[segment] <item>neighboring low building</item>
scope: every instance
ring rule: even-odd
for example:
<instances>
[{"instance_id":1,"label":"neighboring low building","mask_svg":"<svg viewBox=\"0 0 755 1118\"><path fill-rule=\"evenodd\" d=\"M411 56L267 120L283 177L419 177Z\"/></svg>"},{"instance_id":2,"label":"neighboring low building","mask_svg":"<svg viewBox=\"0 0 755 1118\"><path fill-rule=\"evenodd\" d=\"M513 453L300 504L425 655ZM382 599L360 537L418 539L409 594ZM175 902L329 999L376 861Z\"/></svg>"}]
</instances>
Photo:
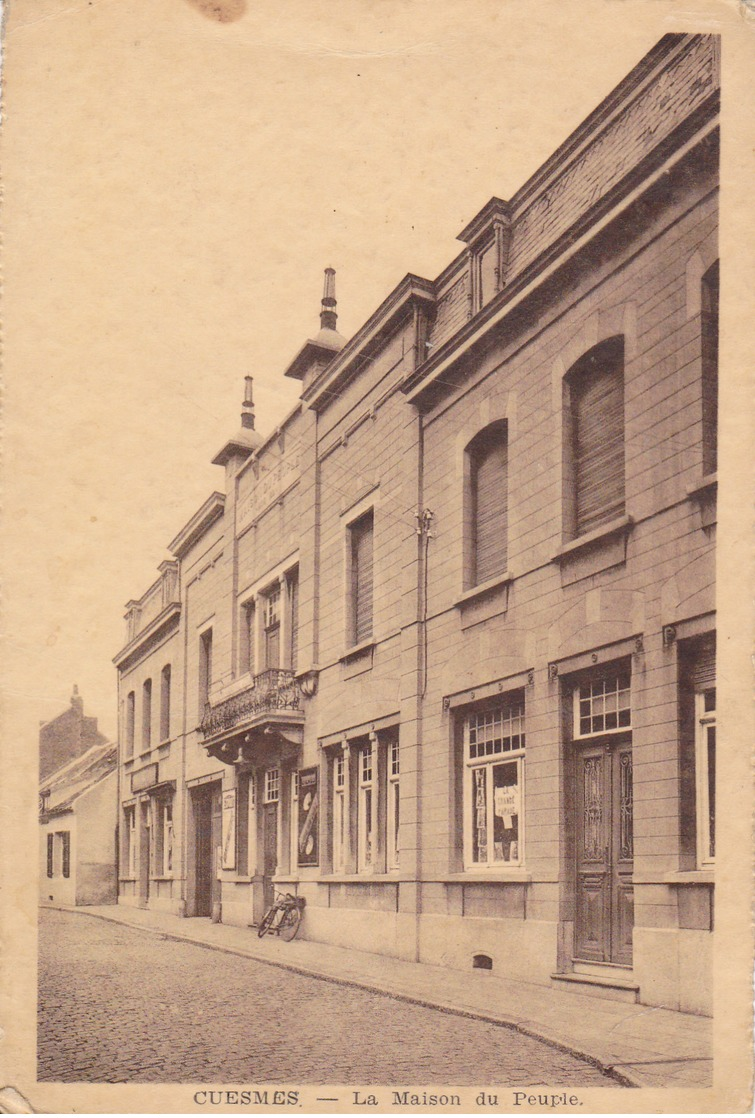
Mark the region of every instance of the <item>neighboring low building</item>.
<instances>
[{"instance_id":1,"label":"neighboring low building","mask_svg":"<svg viewBox=\"0 0 755 1118\"><path fill-rule=\"evenodd\" d=\"M504 977L703 1013L710 1012L715 848L715 600L718 278L718 38L668 34L508 202L494 197L459 235L465 247L434 281L408 274L348 342L337 333L333 276L327 275L319 333L304 344L284 374L301 381L301 402L266 439L255 435L248 392L243 428L215 457L226 479L172 542L158 582L128 608L128 643L118 655L120 716L121 901L244 925L259 919L275 888L294 889L307 899L302 936L460 969L484 967Z\"/></svg>"},{"instance_id":2,"label":"neighboring low building","mask_svg":"<svg viewBox=\"0 0 755 1118\"><path fill-rule=\"evenodd\" d=\"M117 879L115 830L117 825L117 744L106 741L95 745L50 775L40 787L39 799L40 847L39 895L42 902L75 905L96 905L117 903Z\"/></svg>"}]
</instances>

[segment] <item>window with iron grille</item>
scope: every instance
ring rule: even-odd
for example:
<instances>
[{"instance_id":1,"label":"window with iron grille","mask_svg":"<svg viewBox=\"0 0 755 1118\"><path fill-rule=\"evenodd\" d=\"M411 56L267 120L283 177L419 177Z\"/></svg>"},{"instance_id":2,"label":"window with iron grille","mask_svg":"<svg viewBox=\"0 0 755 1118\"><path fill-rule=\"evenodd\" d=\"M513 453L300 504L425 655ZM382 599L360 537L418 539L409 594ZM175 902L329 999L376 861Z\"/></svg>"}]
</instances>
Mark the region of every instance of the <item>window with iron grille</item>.
<instances>
[{"instance_id":1,"label":"window with iron grille","mask_svg":"<svg viewBox=\"0 0 755 1118\"><path fill-rule=\"evenodd\" d=\"M349 590L349 630L347 638L350 645L357 645L369 640L373 634L373 554L374 514L372 509L348 527L349 537L350 583Z\"/></svg>"},{"instance_id":2,"label":"window with iron grille","mask_svg":"<svg viewBox=\"0 0 755 1118\"><path fill-rule=\"evenodd\" d=\"M625 510L624 344L623 337L619 336L600 343L581 358L568 373L566 380L569 392L570 429L567 433L573 495L573 537L586 534L623 515Z\"/></svg>"},{"instance_id":3,"label":"window with iron grille","mask_svg":"<svg viewBox=\"0 0 755 1118\"><path fill-rule=\"evenodd\" d=\"M520 691L505 697L495 707L469 712L464 719L464 853L466 868L501 868L521 865L523 861L523 789L525 744L524 699Z\"/></svg>"}]
</instances>

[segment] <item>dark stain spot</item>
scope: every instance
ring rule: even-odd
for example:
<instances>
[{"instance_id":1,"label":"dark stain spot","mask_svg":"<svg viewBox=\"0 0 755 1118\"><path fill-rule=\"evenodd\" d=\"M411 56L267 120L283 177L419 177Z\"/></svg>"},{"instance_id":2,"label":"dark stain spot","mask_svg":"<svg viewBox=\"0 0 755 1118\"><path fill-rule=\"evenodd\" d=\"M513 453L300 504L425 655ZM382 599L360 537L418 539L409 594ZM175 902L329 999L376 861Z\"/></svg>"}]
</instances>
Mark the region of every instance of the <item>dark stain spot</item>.
<instances>
[{"instance_id":1,"label":"dark stain spot","mask_svg":"<svg viewBox=\"0 0 755 1118\"><path fill-rule=\"evenodd\" d=\"M187 0L191 5L203 15L210 19L223 23L235 21L239 19L245 14L247 6L246 0Z\"/></svg>"}]
</instances>

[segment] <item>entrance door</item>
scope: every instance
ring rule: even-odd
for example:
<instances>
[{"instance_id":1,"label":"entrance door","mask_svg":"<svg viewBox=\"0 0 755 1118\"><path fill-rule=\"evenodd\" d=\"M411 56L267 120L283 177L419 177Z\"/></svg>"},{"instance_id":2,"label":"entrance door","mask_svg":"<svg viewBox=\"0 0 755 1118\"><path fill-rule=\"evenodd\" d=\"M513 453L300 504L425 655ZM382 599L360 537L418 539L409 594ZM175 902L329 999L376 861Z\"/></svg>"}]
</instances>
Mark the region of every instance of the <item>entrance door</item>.
<instances>
[{"instance_id":1,"label":"entrance door","mask_svg":"<svg viewBox=\"0 0 755 1118\"><path fill-rule=\"evenodd\" d=\"M203 788L202 789L193 793L195 833L195 874L196 884L195 915L200 916L210 916L212 907L212 883L214 864L212 852L212 838L210 813L211 801Z\"/></svg>"},{"instance_id":2,"label":"entrance door","mask_svg":"<svg viewBox=\"0 0 755 1118\"><path fill-rule=\"evenodd\" d=\"M581 749L577 758L577 855L576 876L577 900L575 949L577 958L588 962L609 963L627 966L632 964L633 895L633 813L631 744L625 741L620 743L596 744Z\"/></svg>"},{"instance_id":3,"label":"entrance door","mask_svg":"<svg viewBox=\"0 0 755 1118\"><path fill-rule=\"evenodd\" d=\"M277 803L264 804L264 844L263 867L263 886L265 910L274 902L274 889L272 878L275 874L277 869L278 823L278 807Z\"/></svg>"}]
</instances>

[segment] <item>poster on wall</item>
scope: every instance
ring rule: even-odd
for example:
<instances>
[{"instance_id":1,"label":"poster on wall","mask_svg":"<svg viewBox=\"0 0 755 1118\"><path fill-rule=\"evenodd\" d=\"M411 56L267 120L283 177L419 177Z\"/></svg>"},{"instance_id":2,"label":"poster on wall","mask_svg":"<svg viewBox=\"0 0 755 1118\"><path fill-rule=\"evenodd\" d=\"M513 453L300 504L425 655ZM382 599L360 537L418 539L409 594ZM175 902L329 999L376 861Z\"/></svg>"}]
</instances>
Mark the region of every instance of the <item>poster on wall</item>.
<instances>
[{"instance_id":1,"label":"poster on wall","mask_svg":"<svg viewBox=\"0 0 755 1118\"><path fill-rule=\"evenodd\" d=\"M318 832L319 828L319 799L318 790L319 768L314 767L299 771L298 823L298 866L315 866L319 864Z\"/></svg>"},{"instance_id":2,"label":"poster on wall","mask_svg":"<svg viewBox=\"0 0 755 1118\"><path fill-rule=\"evenodd\" d=\"M236 861L236 789L222 792L222 845L221 868L225 870L235 869Z\"/></svg>"}]
</instances>

